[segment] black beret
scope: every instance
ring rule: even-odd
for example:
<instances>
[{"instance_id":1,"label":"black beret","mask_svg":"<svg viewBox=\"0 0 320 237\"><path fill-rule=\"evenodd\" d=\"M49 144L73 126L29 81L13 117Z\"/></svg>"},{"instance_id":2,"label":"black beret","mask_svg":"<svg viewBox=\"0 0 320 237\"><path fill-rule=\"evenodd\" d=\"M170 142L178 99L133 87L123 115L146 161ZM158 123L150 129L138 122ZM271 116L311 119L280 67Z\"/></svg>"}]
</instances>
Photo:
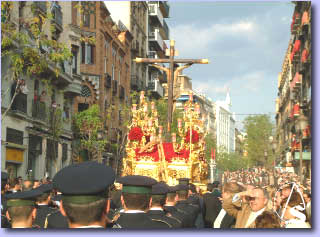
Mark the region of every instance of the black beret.
<instances>
[{"instance_id":1,"label":"black beret","mask_svg":"<svg viewBox=\"0 0 320 237\"><path fill-rule=\"evenodd\" d=\"M179 184L184 184L188 185L189 184L189 180L191 179L187 178L181 178L177 181L179 181Z\"/></svg>"},{"instance_id":2,"label":"black beret","mask_svg":"<svg viewBox=\"0 0 320 237\"><path fill-rule=\"evenodd\" d=\"M95 197L106 197L106 192L108 191L108 187L114 182L115 178L115 174L112 168L96 162L89 161L71 165L66 167L62 169L54 176L53 181L53 188L59 190L63 195L62 201L71 201L70 202L79 204L92 202L98 200L94 198ZM79 196L79 198L70 198L70 196ZM87 196L93 197L91 199L87 197ZM67 197L68 195L68 200L65 197Z\"/></svg>"},{"instance_id":3,"label":"black beret","mask_svg":"<svg viewBox=\"0 0 320 237\"><path fill-rule=\"evenodd\" d=\"M1 180L6 181L8 178L8 174L5 172L1 172Z\"/></svg>"},{"instance_id":4,"label":"black beret","mask_svg":"<svg viewBox=\"0 0 320 237\"><path fill-rule=\"evenodd\" d=\"M41 190L33 189L28 191L18 192L12 193L5 196L7 200L7 205L8 207L13 206L31 206L35 205L35 198L43 194L43 192L39 191Z\"/></svg>"},{"instance_id":5,"label":"black beret","mask_svg":"<svg viewBox=\"0 0 320 237\"><path fill-rule=\"evenodd\" d=\"M122 192L129 193L139 193L144 194L153 192L152 191L152 185L154 185L158 182L154 179L146 176L136 175L130 175L128 176L123 176L116 181L122 184L123 184Z\"/></svg>"},{"instance_id":6,"label":"black beret","mask_svg":"<svg viewBox=\"0 0 320 237\"><path fill-rule=\"evenodd\" d=\"M160 182L152 186L152 195L165 195L167 194L169 190L169 186L165 183Z\"/></svg>"},{"instance_id":7,"label":"black beret","mask_svg":"<svg viewBox=\"0 0 320 237\"><path fill-rule=\"evenodd\" d=\"M176 191L188 191L189 190L189 186L185 184L179 184L174 187L176 187Z\"/></svg>"},{"instance_id":8,"label":"black beret","mask_svg":"<svg viewBox=\"0 0 320 237\"><path fill-rule=\"evenodd\" d=\"M52 191L53 187L53 184L51 183L47 184L43 184L36 188L37 189L38 189L44 193L48 193Z\"/></svg>"},{"instance_id":9,"label":"black beret","mask_svg":"<svg viewBox=\"0 0 320 237\"><path fill-rule=\"evenodd\" d=\"M168 186L168 193L176 193L177 189L177 185L175 186Z\"/></svg>"}]
</instances>

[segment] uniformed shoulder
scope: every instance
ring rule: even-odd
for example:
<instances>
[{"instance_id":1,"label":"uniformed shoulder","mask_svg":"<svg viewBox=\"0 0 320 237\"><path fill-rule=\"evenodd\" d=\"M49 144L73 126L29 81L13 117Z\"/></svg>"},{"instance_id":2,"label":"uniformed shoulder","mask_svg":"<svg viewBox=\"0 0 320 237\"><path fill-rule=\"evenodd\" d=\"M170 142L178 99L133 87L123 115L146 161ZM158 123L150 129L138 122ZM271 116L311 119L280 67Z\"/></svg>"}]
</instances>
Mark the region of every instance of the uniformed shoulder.
<instances>
[{"instance_id":1,"label":"uniformed shoulder","mask_svg":"<svg viewBox=\"0 0 320 237\"><path fill-rule=\"evenodd\" d=\"M166 221L162 219L151 218L152 221L164 223L167 225L168 225L169 229L170 228L174 227L169 223Z\"/></svg>"},{"instance_id":2,"label":"uniformed shoulder","mask_svg":"<svg viewBox=\"0 0 320 237\"><path fill-rule=\"evenodd\" d=\"M171 215L166 215L167 217L172 219L176 221L181 224L182 223L181 220L180 220L172 215L170 214Z\"/></svg>"}]
</instances>

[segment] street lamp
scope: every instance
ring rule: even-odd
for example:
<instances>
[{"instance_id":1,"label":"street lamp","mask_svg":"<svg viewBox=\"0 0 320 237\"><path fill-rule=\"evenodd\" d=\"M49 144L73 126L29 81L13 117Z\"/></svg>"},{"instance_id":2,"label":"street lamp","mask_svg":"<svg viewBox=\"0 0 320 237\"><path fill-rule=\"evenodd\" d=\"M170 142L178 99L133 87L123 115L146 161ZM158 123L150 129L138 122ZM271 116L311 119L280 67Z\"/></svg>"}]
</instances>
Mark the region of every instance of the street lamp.
<instances>
[{"instance_id":1,"label":"street lamp","mask_svg":"<svg viewBox=\"0 0 320 237\"><path fill-rule=\"evenodd\" d=\"M299 166L300 180L301 184L303 182L302 165L302 158L303 152L302 154L303 148L302 142L303 132L306 128L308 124L308 119L304 114L302 110L301 113L299 117L297 122L297 126L300 131L299 130L300 138L300 162Z\"/></svg>"}]
</instances>

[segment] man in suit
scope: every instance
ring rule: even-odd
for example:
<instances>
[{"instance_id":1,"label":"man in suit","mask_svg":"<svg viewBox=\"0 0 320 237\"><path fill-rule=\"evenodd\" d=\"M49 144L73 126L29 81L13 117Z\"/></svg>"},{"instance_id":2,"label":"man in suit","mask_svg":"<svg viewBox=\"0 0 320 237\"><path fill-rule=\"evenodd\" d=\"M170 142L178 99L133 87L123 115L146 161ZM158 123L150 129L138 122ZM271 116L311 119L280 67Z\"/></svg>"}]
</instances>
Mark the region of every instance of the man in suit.
<instances>
[{"instance_id":1,"label":"man in suit","mask_svg":"<svg viewBox=\"0 0 320 237\"><path fill-rule=\"evenodd\" d=\"M122 189L121 200L124 211L119 213L121 214L114 224L113 228L121 228L140 229L151 228L155 229L162 228L167 228L170 226L166 223L160 220L150 218L147 213L150 207L151 202L152 186L158 182L154 179L149 177L138 175L130 175L119 178L117 181L123 185Z\"/></svg>"},{"instance_id":2,"label":"man in suit","mask_svg":"<svg viewBox=\"0 0 320 237\"><path fill-rule=\"evenodd\" d=\"M269 197L268 196L268 192L264 189L258 187L251 190L238 193L234 195L230 194L224 196L222 208L230 215L237 219L236 220L235 228L255 228L255 221L256 217L260 215L263 211L268 210L267 205ZM246 197L248 200L248 202L241 202L242 197Z\"/></svg>"},{"instance_id":3,"label":"man in suit","mask_svg":"<svg viewBox=\"0 0 320 237\"><path fill-rule=\"evenodd\" d=\"M231 216L222 208L221 209L218 215L215 219L213 226L213 228L232 228L235 224L235 218ZM227 182L229 183L225 183L222 190L222 196L221 200L227 196L229 195L233 195L242 191L242 188L238 183L234 182Z\"/></svg>"},{"instance_id":4,"label":"man in suit","mask_svg":"<svg viewBox=\"0 0 320 237\"><path fill-rule=\"evenodd\" d=\"M179 219L175 218L172 216L170 217L166 215L166 213L163 208L166 202L166 196L168 192L169 189L167 184L162 182L160 182L152 186L152 197L151 206L148 212L147 213L151 219L157 219L162 221L168 223L168 228L180 228L182 227L182 223Z\"/></svg>"},{"instance_id":5,"label":"man in suit","mask_svg":"<svg viewBox=\"0 0 320 237\"><path fill-rule=\"evenodd\" d=\"M205 216L204 218L205 224L205 228L212 228L213 224L221 209L221 203L217 196L212 193L214 185L211 183L210 182L207 186L207 190L208 192L203 196L205 212Z\"/></svg>"},{"instance_id":6,"label":"man in suit","mask_svg":"<svg viewBox=\"0 0 320 237\"><path fill-rule=\"evenodd\" d=\"M66 216L68 222L69 228L105 228L107 220L106 215L108 212L110 203L108 197L109 186L114 183L115 178L115 174L112 168L96 162L82 162L84 163L70 165L62 169L54 176L53 181L54 188L62 193L62 198L60 204L60 210L62 215Z\"/></svg>"},{"instance_id":7,"label":"man in suit","mask_svg":"<svg viewBox=\"0 0 320 237\"><path fill-rule=\"evenodd\" d=\"M49 204L51 198L51 194L53 187L53 185L51 184L43 184L36 189L40 190L43 194L41 196L37 197L37 203L36 201L37 207L37 214L35 219L34 224L35 225L39 226L39 228L44 228L45 222L47 215L57 211L57 209L55 208L50 207Z\"/></svg>"}]
</instances>

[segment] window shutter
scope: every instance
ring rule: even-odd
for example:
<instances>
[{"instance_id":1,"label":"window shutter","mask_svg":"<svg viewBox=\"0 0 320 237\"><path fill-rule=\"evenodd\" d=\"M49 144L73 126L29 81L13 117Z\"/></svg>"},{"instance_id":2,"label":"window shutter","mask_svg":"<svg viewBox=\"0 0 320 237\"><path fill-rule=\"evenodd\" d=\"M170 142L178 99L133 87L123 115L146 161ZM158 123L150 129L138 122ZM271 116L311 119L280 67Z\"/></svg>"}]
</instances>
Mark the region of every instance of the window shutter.
<instances>
[{"instance_id":1,"label":"window shutter","mask_svg":"<svg viewBox=\"0 0 320 237\"><path fill-rule=\"evenodd\" d=\"M81 46L81 63L84 64L86 63L85 59L86 51L85 43L82 43Z\"/></svg>"},{"instance_id":2,"label":"window shutter","mask_svg":"<svg viewBox=\"0 0 320 237\"><path fill-rule=\"evenodd\" d=\"M91 62L90 60L91 64L93 64L95 63L95 46L94 45L90 45L91 47L90 46L91 50Z\"/></svg>"}]
</instances>

